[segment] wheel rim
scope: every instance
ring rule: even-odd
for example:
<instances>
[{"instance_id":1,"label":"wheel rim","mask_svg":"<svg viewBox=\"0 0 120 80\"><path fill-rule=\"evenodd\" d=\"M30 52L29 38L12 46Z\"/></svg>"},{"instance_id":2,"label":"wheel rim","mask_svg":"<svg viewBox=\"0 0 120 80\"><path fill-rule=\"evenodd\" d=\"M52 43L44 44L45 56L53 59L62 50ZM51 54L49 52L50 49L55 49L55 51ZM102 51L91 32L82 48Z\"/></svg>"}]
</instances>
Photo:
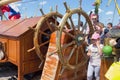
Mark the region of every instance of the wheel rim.
<instances>
[{"instance_id":1,"label":"wheel rim","mask_svg":"<svg viewBox=\"0 0 120 80\"><path fill-rule=\"evenodd\" d=\"M60 13L56 12L53 12L49 13L45 15L42 16L37 25L35 29L34 38L34 44L35 50L39 58L43 61L45 60L45 55L47 51L49 44L50 37L51 33L57 30L57 26L59 23L58 19L61 19L62 17L62 15ZM48 26L43 26L46 25ZM46 48L45 50L43 49Z\"/></svg>"}]
</instances>

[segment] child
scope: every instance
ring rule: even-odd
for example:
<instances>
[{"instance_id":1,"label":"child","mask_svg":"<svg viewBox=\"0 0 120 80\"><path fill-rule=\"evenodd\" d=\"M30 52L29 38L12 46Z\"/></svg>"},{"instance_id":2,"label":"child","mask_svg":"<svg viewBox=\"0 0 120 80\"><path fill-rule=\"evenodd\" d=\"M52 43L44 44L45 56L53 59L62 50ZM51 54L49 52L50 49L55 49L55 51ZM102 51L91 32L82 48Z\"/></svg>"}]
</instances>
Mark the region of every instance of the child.
<instances>
[{"instance_id":1,"label":"child","mask_svg":"<svg viewBox=\"0 0 120 80\"><path fill-rule=\"evenodd\" d=\"M88 48L88 53L86 54L90 57L88 67L87 76L87 80L92 80L93 76L93 72L96 74L94 75L96 79L97 80L99 80L100 76L99 77L100 73L98 72L100 72L101 58L102 53L102 49L103 45L101 44L100 43L100 35L96 32L92 35L91 40L92 41Z\"/></svg>"}]
</instances>

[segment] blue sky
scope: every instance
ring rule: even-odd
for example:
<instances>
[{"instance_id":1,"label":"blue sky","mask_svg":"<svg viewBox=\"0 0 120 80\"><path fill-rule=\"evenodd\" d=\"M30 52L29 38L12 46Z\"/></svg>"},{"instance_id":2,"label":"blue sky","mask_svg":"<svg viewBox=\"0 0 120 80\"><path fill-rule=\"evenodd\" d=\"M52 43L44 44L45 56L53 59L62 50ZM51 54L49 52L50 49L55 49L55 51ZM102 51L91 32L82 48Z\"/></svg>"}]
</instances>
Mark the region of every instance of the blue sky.
<instances>
[{"instance_id":1,"label":"blue sky","mask_svg":"<svg viewBox=\"0 0 120 80\"><path fill-rule=\"evenodd\" d=\"M65 13L65 9L63 3L66 2L67 2L67 5L70 6L71 9L78 8L79 6L79 0L22 0L14 4L17 4L18 7L22 16L22 18L27 17L40 16L42 15L39 10L41 8L43 9L44 13L49 13L50 11L50 7L54 8L52 9L55 10L55 8L56 4L58 7L58 12L59 12L64 15ZM99 14L100 22L102 22L106 25L109 22L113 22L113 23L115 26L118 22L119 24L120 17L117 12L116 8L115 10L115 5L114 0L112 0L111 4L108 7L106 6L108 2L108 0L102 0L102 2L99 9ZM91 5L96 1L94 0L82 0L82 9L87 13L88 13L95 8L94 7L94 6ZM120 0L117 0L117 2L119 5L120 8ZM114 15L114 19L113 17Z\"/></svg>"}]
</instances>

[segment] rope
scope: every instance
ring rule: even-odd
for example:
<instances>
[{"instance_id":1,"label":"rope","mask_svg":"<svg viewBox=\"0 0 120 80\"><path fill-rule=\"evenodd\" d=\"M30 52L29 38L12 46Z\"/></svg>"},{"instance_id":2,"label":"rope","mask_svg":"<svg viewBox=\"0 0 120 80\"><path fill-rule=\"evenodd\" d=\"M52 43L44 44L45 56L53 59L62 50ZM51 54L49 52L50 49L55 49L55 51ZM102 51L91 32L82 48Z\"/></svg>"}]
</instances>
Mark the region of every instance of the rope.
<instances>
[{"instance_id":1,"label":"rope","mask_svg":"<svg viewBox=\"0 0 120 80\"><path fill-rule=\"evenodd\" d=\"M115 15L116 7L115 5L113 16L112 20L112 24L113 23Z\"/></svg>"}]
</instances>

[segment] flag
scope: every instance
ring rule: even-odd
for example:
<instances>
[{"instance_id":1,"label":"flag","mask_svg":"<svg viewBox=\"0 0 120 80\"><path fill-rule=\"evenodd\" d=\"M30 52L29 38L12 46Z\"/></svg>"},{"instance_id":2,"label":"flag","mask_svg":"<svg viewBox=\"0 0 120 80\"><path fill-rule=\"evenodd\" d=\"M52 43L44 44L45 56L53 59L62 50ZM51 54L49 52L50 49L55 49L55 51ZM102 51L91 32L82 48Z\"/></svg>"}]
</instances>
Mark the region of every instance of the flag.
<instances>
[{"instance_id":1,"label":"flag","mask_svg":"<svg viewBox=\"0 0 120 80\"><path fill-rule=\"evenodd\" d=\"M119 15L120 15L120 9L116 1L117 0L114 0L115 2L116 7Z\"/></svg>"},{"instance_id":2,"label":"flag","mask_svg":"<svg viewBox=\"0 0 120 80\"><path fill-rule=\"evenodd\" d=\"M21 16L19 10L16 5L12 3L13 4L7 5L5 5L0 7L3 14L6 12L8 12L8 17L10 20L19 19Z\"/></svg>"},{"instance_id":3,"label":"flag","mask_svg":"<svg viewBox=\"0 0 120 80\"><path fill-rule=\"evenodd\" d=\"M10 11L10 7L9 9L8 5L4 5L0 7L1 10L4 15L5 12L9 12Z\"/></svg>"},{"instance_id":4,"label":"flag","mask_svg":"<svg viewBox=\"0 0 120 80\"><path fill-rule=\"evenodd\" d=\"M13 4L8 5L10 10L8 13L8 18L11 20L15 19L19 19L21 16L18 8L15 4L11 3Z\"/></svg>"}]
</instances>

